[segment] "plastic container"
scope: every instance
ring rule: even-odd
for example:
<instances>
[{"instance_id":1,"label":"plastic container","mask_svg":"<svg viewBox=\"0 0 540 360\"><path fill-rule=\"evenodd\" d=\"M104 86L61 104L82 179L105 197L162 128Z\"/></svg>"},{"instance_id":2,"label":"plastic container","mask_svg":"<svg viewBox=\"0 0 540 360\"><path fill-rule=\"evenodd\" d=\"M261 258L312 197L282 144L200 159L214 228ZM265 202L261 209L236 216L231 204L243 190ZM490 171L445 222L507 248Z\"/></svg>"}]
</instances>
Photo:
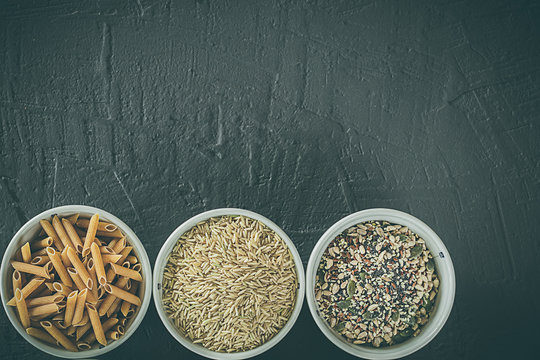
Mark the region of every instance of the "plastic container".
<instances>
[{"instance_id":1,"label":"plastic container","mask_svg":"<svg viewBox=\"0 0 540 360\"><path fill-rule=\"evenodd\" d=\"M409 214L391 209L377 208L360 211L343 218L332 226L322 235L312 252L308 263L306 276L307 290L306 298L311 313L319 328L330 341L343 350L357 357L368 359L394 359L406 356L420 349L431 341L443 327L450 314L453 304L455 292L455 275L453 265L448 251L442 241L433 230L420 220ZM430 319L417 337L413 337L402 343L382 348L375 348L367 346L351 344L345 340L326 323L320 316L314 292L317 268L322 256L328 245L334 238L345 230L355 225L370 220L378 220L407 226L425 240L426 245L433 255L440 280L439 290L434 309Z\"/></svg>"},{"instance_id":2,"label":"plastic container","mask_svg":"<svg viewBox=\"0 0 540 360\"><path fill-rule=\"evenodd\" d=\"M149 259L143 245L133 231L122 221L110 213L94 207L79 205L69 205L55 208L42 212L24 224L11 240L4 254L0 271L0 288L3 306L11 323L22 337L35 347L53 356L74 359L98 357L116 348L124 343L136 330L145 316L150 302L151 292L152 273ZM27 334L18 318L16 307L5 305L11 298L11 278L13 270L10 263L16 251L26 242L34 239L41 229L39 221L43 219L50 219L52 215L68 216L77 213L89 217L98 212L101 220L114 223L127 237L128 242L133 248L132 252L137 256L142 266L143 281L140 286L140 290L144 295L141 300L142 304L127 324L124 335L119 339L102 348L75 352L52 346Z\"/></svg>"},{"instance_id":3,"label":"plastic container","mask_svg":"<svg viewBox=\"0 0 540 360\"><path fill-rule=\"evenodd\" d=\"M283 230L270 220L256 213L247 210L231 208L221 208L205 212L195 216L185 222L176 229L168 238L162 247L157 257L154 269L154 284L153 288L154 302L158 313L163 323L172 336L185 347L194 352L202 356L213 359L246 359L261 354L274 346L285 337L292 327L297 319L302 307L305 290L305 283L304 270L301 259L293 243ZM297 291L296 303L290 318L286 324L275 336L265 343L254 349L242 352L230 353L215 352L193 343L179 332L172 321L165 312L162 305L162 297L161 284L165 267L170 253L182 234L188 231L198 223L213 217L225 216L223 215L241 215L255 219L263 223L278 234L285 242L288 246L293 256L296 267L299 287Z\"/></svg>"}]
</instances>

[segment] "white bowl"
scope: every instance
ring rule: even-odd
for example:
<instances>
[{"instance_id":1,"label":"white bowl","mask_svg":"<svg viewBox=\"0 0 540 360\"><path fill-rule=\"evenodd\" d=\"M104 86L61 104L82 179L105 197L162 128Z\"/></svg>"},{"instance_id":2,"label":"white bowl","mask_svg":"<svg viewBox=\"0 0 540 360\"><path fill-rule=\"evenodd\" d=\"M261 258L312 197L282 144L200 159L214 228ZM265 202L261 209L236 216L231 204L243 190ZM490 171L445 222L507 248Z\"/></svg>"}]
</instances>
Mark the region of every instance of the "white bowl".
<instances>
[{"instance_id":1,"label":"white bowl","mask_svg":"<svg viewBox=\"0 0 540 360\"><path fill-rule=\"evenodd\" d=\"M53 356L75 359L98 357L116 348L126 341L135 331L142 321L147 311L150 302L152 274L150 263L144 247L134 232L122 221L110 213L94 207L79 205L68 205L50 209L39 214L24 224L11 240L4 254L0 271L0 287L2 302L8 317L12 324L22 337L37 348ZM18 318L16 307L5 305L11 298L11 278L13 270L9 262L14 256L15 252L25 243L34 239L41 229L39 221L43 219L50 219L52 215L68 216L77 213L90 217L97 212L102 220L114 223L127 236L128 242L133 247L133 251L138 258L142 266L143 281L140 286L140 291L144 293L142 304L127 324L124 335L119 339L102 348L76 352L72 352L64 349L55 347L41 341L27 334Z\"/></svg>"},{"instance_id":2,"label":"white bowl","mask_svg":"<svg viewBox=\"0 0 540 360\"><path fill-rule=\"evenodd\" d=\"M301 259L294 244L281 228L268 219L256 213L247 210L232 208L221 208L208 211L195 216L185 222L176 229L168 238L162 247L158 255L154 268L154 283L153 288L154 302L158 313L162 321L167 329L174 338L185 347L198 354L213 359L246 359L260 354L268 350L277 344L290 330L297 319L302 307L305 290L305 283L304 270ZM194 344L187 338L182 335L168 316L164 310L162 303L162 293L161 286L165 267L170 253L182 234L188 231L198 223L213 217L225 216L223 215L242 215L260 221L271 229L283 239L289 248L294 258L298 280L299 287L297 291L296 303L290 318L283 328L273 337L270 340L258 347L244 352L228 353L223 353L209 350L198 344Z\"/></svg>"},{"instance_id":3,"label":"white bowl","mask_svg":"<svg viewBox=\"0 0 540 360\"><path fill-rule=\"evenodd\" d=\"M343 350L358 357L368 359L394 359L403 357L418 350L430 342L443 327L452 309L455 292L455 275L453 265L447 249L435 232L420 220L409 214L391 209L377 208L357 212L346 217L337 222L322 235L311 254L307 268L307 282L308 290L306 296L308 305L315 321L323 333L330 341ZM425 240L426 245L433 255L440 281L439 291L433 312L428 322L417 337L413 337L402 343L382 348L374 348L366 346L350 344L340 335L330 328L326 321L321 318L314 293L317 269L323 254L329 244L334 238L345 230L357 224L371 220L378 220L408 226L410 230L416 233Z\"/></svg>"}]
</instances>

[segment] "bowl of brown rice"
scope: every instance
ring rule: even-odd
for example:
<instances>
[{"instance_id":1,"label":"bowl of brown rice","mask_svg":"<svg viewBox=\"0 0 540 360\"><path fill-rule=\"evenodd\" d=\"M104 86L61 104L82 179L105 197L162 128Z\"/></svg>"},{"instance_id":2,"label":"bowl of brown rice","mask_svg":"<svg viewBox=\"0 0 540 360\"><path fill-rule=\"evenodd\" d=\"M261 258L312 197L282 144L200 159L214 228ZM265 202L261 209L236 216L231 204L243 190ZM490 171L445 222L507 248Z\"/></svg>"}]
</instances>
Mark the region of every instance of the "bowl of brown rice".
<instances>
[{"instance_id":1,"label":"bowl of brown rice","mask_svg":"<svg viewBox=\"0 0 540 360\"><path fill-rule=\"evenodd\" d=\"M270 220L256 213L247 210L231 208L223 208L209 211L196 215L179 226L164 243L156 260L153 291L155 305L162 322L174 338L185 347L198 354L213 359L245 359L261 354L276 345L292 328L301 310L305 289L304 271L301 259L293 243L283 230Z\"/></svg>"},{"instance_id":2,"label":"bowl of brown rice","mask_svg":"<svg viewBox=\"0 0 540 360\"><path fill-rule=\"evenodd\" d=\"M430 342L443 327L452 309L455 292L455 274L450 254L437 234L422 221L409 214L390 209L368 209L350 215L337 222L322 235L311 254L306 273L307 292L306 297L310 311L319 328L330 341L343 350L358 357L368 359L392 359L404 357L418 350Z\"/></svg>"}]
</instances>

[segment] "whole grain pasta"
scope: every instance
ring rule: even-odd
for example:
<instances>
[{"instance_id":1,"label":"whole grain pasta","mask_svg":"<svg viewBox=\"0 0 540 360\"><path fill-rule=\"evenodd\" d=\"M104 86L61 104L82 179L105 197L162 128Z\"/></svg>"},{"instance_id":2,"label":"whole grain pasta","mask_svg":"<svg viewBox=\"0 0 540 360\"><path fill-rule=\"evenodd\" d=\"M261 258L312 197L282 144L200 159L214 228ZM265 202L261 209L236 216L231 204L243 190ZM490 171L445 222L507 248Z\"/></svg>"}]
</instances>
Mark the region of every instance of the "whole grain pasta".
<instances>
[{"instance_id":1,"label":"whole grain pasta","mask_svg":"<svg viewBox=\"0 0 540 360\"><path fill-rule=\"evenodd\" d=\"M85 242L84 242L82 255L85 256L90 252L90 246L93 241L96 234L97 229L99 220L99 216L98 214L94 214L91 218L88 225L87 232L85 238Z\"/></svg>"},{"instance_id":2,"label":"whole grain pasta","mask_svg":"<svg viewBox=\"0 0 540 360\"><path fill-rule=\"evenodd\" d=\"M64 247L68 247L73 246L73 245L61 222L59 218L55 215L53 218L52 225L54 228Z\"/></svg>"},{"instance_id":3,"label":"whole grain pasta","mask_svg":"<svg viewBox=\"0 0 540 360\"><path fill-rule=\"evenodd\" d=\"M86 305L87 310L94 333L95 336L98 342L103 345L107 345L107 341L104 332L100 319L96 309L93 305L89 304Z\"/></svg>"},{"instance_id":4,"label":"whole grain pasta","mask_svg":"<svg viewBox=\"0 0 540 360\"><path fill-rule=\"evenodd\" d=\"M20 288L15 289L15 296L17 309L21 323L22 324L24 328L26 328L30 327L30 323L29 312L27 308L27 305L23 296L22 292Z\"/></svg>"},{"instance_id":5,"label":"whole grain pasta","mask_svg":"<svg viewBox=\"0 0 540 360\"><path fill-rule=\"evenodd\" d=\"M47 235L53 239L53 242L57 249L61 251L62 249L63 251L64 246L53 227L49 221L45 220L40 220L40 223L43 229Z\"/></svg>"},{"instance_id":6,"label":"whole grain pasta","mask_svg":"<svg viewBox=\"0 0 540 360\"><path fill-rule=\"evenodd\" d=\"M77 297L75 308L72 321L73 324L77 324L82 321L84 310L85 310L86 296L87 298L88 289L83 289L82 291L78 292Z\"/></svg>"},{"instance_id":7,"label":"whole grain pasta","mask_svg":"<svg viewBox=\"0 0 540 360\"><path fill-rule=\"evenodd\" d=\"M62 219L62 223L71 242L78 253L82 253L83 248L83 244L77 232L70 221L66 219Z\"/></svg>"},{"instance_id":8,"label":"whole grain pasta","mask_svg":"<svg viewBox=\"0 0 540 360\"><path fill-rule=\"evenodd\" d=\"M31 253L30 245L27 241L21 248L21 253L22 261L29 264L32 258Z\"/></svg>"},{"instance_id":9,"label":"whole grain pasta","mask_svg":"<svg viewBox=\"0 0 540 360\"><path fill-rule=\"evenodd\" d=\"M42 321L40 324L48 333L66 349L72 351L78 351L78 349L64 334L49 321Z\"/></svg>"},{"instance_id":10,"label":"whole grain pasta","mask_svg":"<svg viewBox=\"0 0 540 360\"><path fill-rule=\"evenodd\" d=\"M124 276L136 281L142 281L142 277L140 273L134 270L112 263L111 262L111 267L115 273L115 274L120 276Z\"/></svg>"},{"instance_id":11,"label":"whole grain pasta","mask_svg":"<svg viewBox=\"0 0 540 360\"><path fill-rule=\"evenodd\" d=\"M61 258L54 248L48 246L47 250L47 254L52 264L59 276L63 284L70 287L73 285L72 281L68 273L66 268L63 263Z\"/></svg>"},{"instance_id":12,"label":"whole grain pasta","mask_svg":"<svg viewBox=\"0 0 540 360\"><path fill-rule=\"evenodd\" d=\"M75 308L77 301L78 292L79 291L75 290L68 295L66 302L66 308L64 314L65 315L64 320L64 324L68 327L72 325L72 321L74 316Z\"/></svg>"},{"instance_id":13,"label":"whole grain pasta","mask_svg":"<svg viewBox=\"0 0 540 360\"><path fill-rule=\"evenodd\" d=\"M104 285L107 281L106 277L106 273L104 269L104 266L101 252L97 244L93 243L91 246L91 251L92 257L94 264L97 278L100 285ZM111 264L112 267L116 264Z\"/></svg>"},{"instance_id":14,"label":"whole grain pasta","mask_svg":"<svg viewBox=\"0 0 540 360\"><path fill-rule=\"evenodd\" d=\"M16 261L12 261L11 264L14 269L20 271L18 272L26 273L49 279L51 278L49 273L48 268L46 265L42 266L38 266L29 264L22 262Z\"/></svg>"}]
</instances>

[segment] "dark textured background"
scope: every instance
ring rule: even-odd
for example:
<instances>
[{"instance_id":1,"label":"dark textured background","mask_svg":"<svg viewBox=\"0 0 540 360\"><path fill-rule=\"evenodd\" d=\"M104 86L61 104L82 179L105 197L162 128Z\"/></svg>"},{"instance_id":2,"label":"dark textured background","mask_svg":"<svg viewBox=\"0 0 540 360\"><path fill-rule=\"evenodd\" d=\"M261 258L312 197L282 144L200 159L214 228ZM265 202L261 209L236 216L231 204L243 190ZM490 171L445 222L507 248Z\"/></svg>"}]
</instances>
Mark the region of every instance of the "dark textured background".
<instances>
[{"instance_id":1,"label":"dark textured background","mask_svg":"<svg viewBox=\"0 0 540 360\"><path fill-rule=\"evenodd\" d=\"M306 264L314 243L330 225L349 213L372 207L388 207L407 211L425 221L442 237L453 258L458 280L454 310L442 332L412 359L501 358L525 354L539 339L540 170L540 2L528 1L229 1L67 1L0 1L0 216L0 252L23 223L45 209L64 204L89 204L119 215L139 235L153 262L165 238L183 221L202 211L225 206L241 207L261 213L278 223L292 238ZM111 359L196 357L173 340L159 320L152 304L139 330L121 347L105 357ZM294 357L347 358L319 332L306 306L291 333L263 358ZM0 315L0 358L21 359L46 358L17 334L2 311Z\"/></svg>"}]
</instances>

